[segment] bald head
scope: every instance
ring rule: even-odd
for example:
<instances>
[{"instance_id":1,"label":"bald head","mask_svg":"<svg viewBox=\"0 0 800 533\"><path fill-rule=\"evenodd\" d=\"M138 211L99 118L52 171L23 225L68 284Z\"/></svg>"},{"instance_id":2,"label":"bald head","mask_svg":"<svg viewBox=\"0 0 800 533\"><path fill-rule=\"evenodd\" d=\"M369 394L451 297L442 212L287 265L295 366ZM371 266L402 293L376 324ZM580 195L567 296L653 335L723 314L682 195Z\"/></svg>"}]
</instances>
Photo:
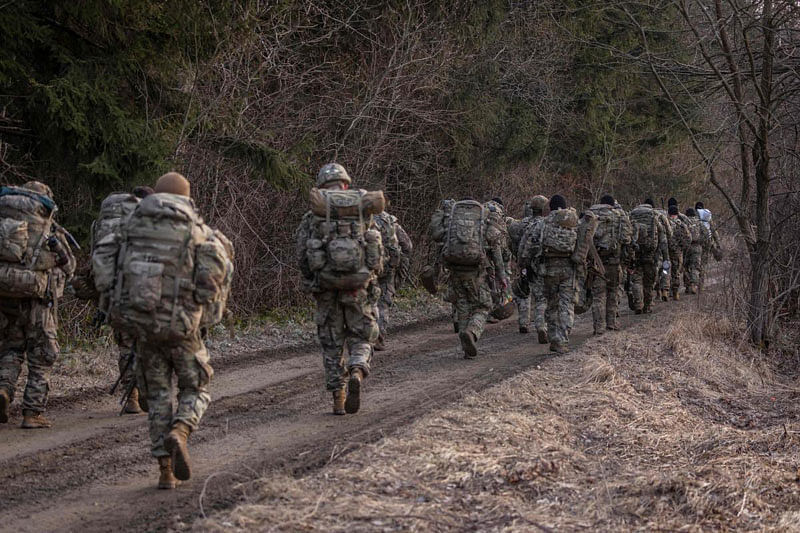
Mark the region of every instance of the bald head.
<instances>
[{"instance_id":1,"label":"bald head","mask_svg":"<svg viewBox=\"0 0 800 533\"><path fill-rule=\"evenodd\" d=\"M190 183L185 177L178 173L174 172L170 172L165 174L158 179L154 188L154 193L167 193L190 197Z\"/></svg>"}]
</instances>

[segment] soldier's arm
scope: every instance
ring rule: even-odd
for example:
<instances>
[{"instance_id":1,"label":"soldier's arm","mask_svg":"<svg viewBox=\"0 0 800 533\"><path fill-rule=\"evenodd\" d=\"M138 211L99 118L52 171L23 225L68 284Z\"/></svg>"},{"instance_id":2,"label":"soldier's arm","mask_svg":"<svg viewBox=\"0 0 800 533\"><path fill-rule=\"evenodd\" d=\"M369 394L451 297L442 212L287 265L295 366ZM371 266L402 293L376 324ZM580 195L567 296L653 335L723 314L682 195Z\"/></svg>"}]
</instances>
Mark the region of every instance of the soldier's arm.
<instances>
[{"instance_id":1,"label":"soldier's arm","mask_svg":"<svg viewBox=\"0 0 800 533\"><path fill-rule=\"evenodd\" d=\"M410 238L407 233L402 226L398 223L395 224L396 235L403 255L408 256L412 255L413 249L413 244Z\"/></svg>"}]
</instances>

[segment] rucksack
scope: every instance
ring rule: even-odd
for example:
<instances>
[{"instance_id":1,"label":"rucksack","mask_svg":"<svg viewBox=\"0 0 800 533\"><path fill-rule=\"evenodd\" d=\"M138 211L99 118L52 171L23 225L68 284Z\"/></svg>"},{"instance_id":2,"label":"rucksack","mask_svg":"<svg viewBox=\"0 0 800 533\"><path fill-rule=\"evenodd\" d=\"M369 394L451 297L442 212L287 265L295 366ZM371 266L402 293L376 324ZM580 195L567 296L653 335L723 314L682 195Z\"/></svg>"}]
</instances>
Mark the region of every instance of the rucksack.
<instances>
[{"instance_id":1,"label":"rucksack","mask_svg":"<svg viewBox=\"0 0 800 533\"><path fill-rule=\"evenodd\" d=\"M668 219L672 229L672 239L670 242L672 250L683 250L687 248L691 242L692 238L689 229L680 217L672 218Z\"/></svg>"},{"instance_id":2,"label":"rucksack","mask_svg":"<svg viewBox=\"0 0 800 533\"><path fill-rule=\"evenodd\" d=\"M705 244L707 235L706 230L702 223L698 218L694 217L688 217L687 215L686 219L687 223L691 236L691 244Z\"/></svg>"},{"instance_id":3,"label":"rucksack","mask_svg":"<svg viewBox=\"0 0 800 533\"><path fill-rule=\"evenodd\" d=\"M399 265L402 258L402 253L396 232L395 225L397 219L385 211L374 216L375 225L380 233L385 256L388 260L384 266L395 268Z\"/></svg>"},{"instance_id":4,"label":"rucksack","mask_svg":"<svg viewBox=\"0 0 800 533\"><path fill-rule=\"evenodd\" d=\"M658 248L659 240L657 214L654 208L648 204L642 204L633 209L630 214L631 223L638 226L638 239L637 243L640 255L649 255L655 252Z\"/></svg>"},{"instance_id":5,"label":"rucksack","mask_svg":"<svg viewBox=\"0 0 800 533\"><path fill-rule=\"evenodd\" d=\"M451 206L443 245L442 258L445 263L452 268L477 268L484 264L486 256L485 252L488 211L486 207L477 201L469 200L457 201Z\"/></svg>"},{"instance_id":6,"label":"rucksack","mask_svg":"<svg viewBox=\"0 0 800 533\"><path fill-rule=\"evenodd\" d=\"M578 219L577 214L574 208L554 210L544 218L541 231L541 237L542 255L546 257L551 256L567 256L571 255L575 248L577 241L577 231Z\"/></svg>"},{"instance_id":7,"label":"rucksack","mask_svg":"<svg viewBox=\"0 0 800 533\"><path fill-rule=\"evenodd\" d=\"M0 297L13 298L43 298L47 292L48 278L48 271L55 267L57 259L55 253L49 250L47 244L57 207L49 197L19 187L1 187L0 192Z\"/></svg>"},{"instance_id":8,"label":"rucksack","mask_svg":"<svg viewBox=\"0 0 800 533\"><path fill-rule=\"evenodd\" d=\"M316 273L319 287L326 290L355 290L367 287L374 274L380 274L383 266L383 254L381 234L378 230L373 228L373 216L383 212L385 202L382 192L368 193L362 190L326 190L312 189L311 195L312 205L312 237L306 242L306 251L310 270ZM369 194L374 201L364 202Z\"/></svg>"},{"instance_id":9,"label":"rucksack","mask_svg":"<svg viewBox=\"0 0 800 533\"><path fill-rule=\"evenodd\" d=\"M132 194L128 193L113 193L104 199L101 204L99 216L93 223L91 229L91 249L94 249L95 245L109 234L120 232L122 223L126 220L135 209L139 202L139 198Z\"/></svg>"},{"instance_id":10,"label":"rucksack","mask_svg":"<svg viewBox=\"0 0 800 533\"><path fill-rule=\"evenodd\" d=\"M595 204L588 209L598 217L598 226L594 235L594 243L598 253L602 256L610 256L619 254L623 246L631 243L632 235L632 229L625 213L621 208L615 207L605 204Z\"/></svg>"},{"instance_id":11,"label":"rucksack","mask_svg":"<svg viewBox=\"0 0 800 533\"><path fill-rule=\"evenodd\" d=\"M91 259L98 291L111 291L108 314L113 327L151 342L176 342L187 339L202 327L213 325L220 320L229 294L233 271L232 244L220 233L212 230L204 224L191 199L176 194L156 193L142 200L124 224L120 233L111 233L98 242Z\"/></svg>"}]
</instances>

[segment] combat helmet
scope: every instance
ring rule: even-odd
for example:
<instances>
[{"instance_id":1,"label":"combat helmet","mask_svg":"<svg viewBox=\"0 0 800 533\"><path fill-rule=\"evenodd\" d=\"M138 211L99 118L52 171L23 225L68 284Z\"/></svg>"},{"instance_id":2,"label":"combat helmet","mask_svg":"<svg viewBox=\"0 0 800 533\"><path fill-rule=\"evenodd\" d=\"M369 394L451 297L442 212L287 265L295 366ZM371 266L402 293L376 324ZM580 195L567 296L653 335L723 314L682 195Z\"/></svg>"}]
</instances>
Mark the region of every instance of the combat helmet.
<instances>
[{"instance_id":1,"label":"combat helmet","mask_svg":"<svg viewBox=\"0 0 800 533\"><path fill-rule=\"evenodd\" d=\"M352 181L344 167L337 163L330 163L323 166L318 173L316 180L316 187L323 187L327 184L336 181L340 181L349 185Z\"/></svg>"},{"instance_id":2,"label":"combat helmet","mask_svg":"<svg viewBox=\"0 0 800 533\"><path fill-rule=\"evenodd\" d=\"M540 195L536 195L530 200L529 204L532 216L541 216L544 212L547 206L549 201L547 197Z\"/></svg>"}]
</instances>

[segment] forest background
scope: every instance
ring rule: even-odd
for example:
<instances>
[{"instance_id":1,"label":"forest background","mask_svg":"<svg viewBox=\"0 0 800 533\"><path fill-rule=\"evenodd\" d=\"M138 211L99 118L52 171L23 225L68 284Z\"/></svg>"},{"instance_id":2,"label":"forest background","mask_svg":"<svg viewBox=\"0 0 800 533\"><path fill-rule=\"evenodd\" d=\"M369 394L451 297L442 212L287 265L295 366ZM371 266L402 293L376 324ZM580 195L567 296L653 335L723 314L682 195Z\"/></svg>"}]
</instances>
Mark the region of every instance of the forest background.
<instances>
[{"instance_id":1,"label":"forest background","mask_svg":"<svg viewBox=\"0 0 800 533\"><path fill-rule=\"evenodd\" d=\"M732 294L762 294L763 302L744 297L732 300L756 344L776 335L776 325L798 317L797 168L798 156L796 42L800 16L794 2L736 1L650 2L405 0L347 2L331 0L258 0L222 1L86 0L79 2L14 1L0 6L0 182L16 184L35 178L52 185L60 208L60 221L85 244L101 200L109 193L151 183L165 170L178 170L191 179L195 200L207 221L227 234L236 245L236 273L232 308L239 316L253 316L302 302L292 234L307 205L307 192L320 165L335 160L345 165L359 188L385 190L395 214L417 243L416 269L427 255L426 230L430 215L442 198L469 196L504 198L509 215L521 216L523 202L535 194L563 193L580 210L608 191L629 208L651 196L658 205L675 195L683 209L702 199L714 211L718 227L736 236L738 278L731 282ZM764 102L763 67L771 60L770 77L780 92L780 102ZM758 127L741 133L749 112L755 125L765 117L769 140ZM732 60L742 65L743 88L733 97L736 73ZM765 169L759 152L760 145L779 163ZM734 50L718 37L729 27ZM766 178L766 197L759 188L759 167Z\"/></svg>"}]
</instances>

